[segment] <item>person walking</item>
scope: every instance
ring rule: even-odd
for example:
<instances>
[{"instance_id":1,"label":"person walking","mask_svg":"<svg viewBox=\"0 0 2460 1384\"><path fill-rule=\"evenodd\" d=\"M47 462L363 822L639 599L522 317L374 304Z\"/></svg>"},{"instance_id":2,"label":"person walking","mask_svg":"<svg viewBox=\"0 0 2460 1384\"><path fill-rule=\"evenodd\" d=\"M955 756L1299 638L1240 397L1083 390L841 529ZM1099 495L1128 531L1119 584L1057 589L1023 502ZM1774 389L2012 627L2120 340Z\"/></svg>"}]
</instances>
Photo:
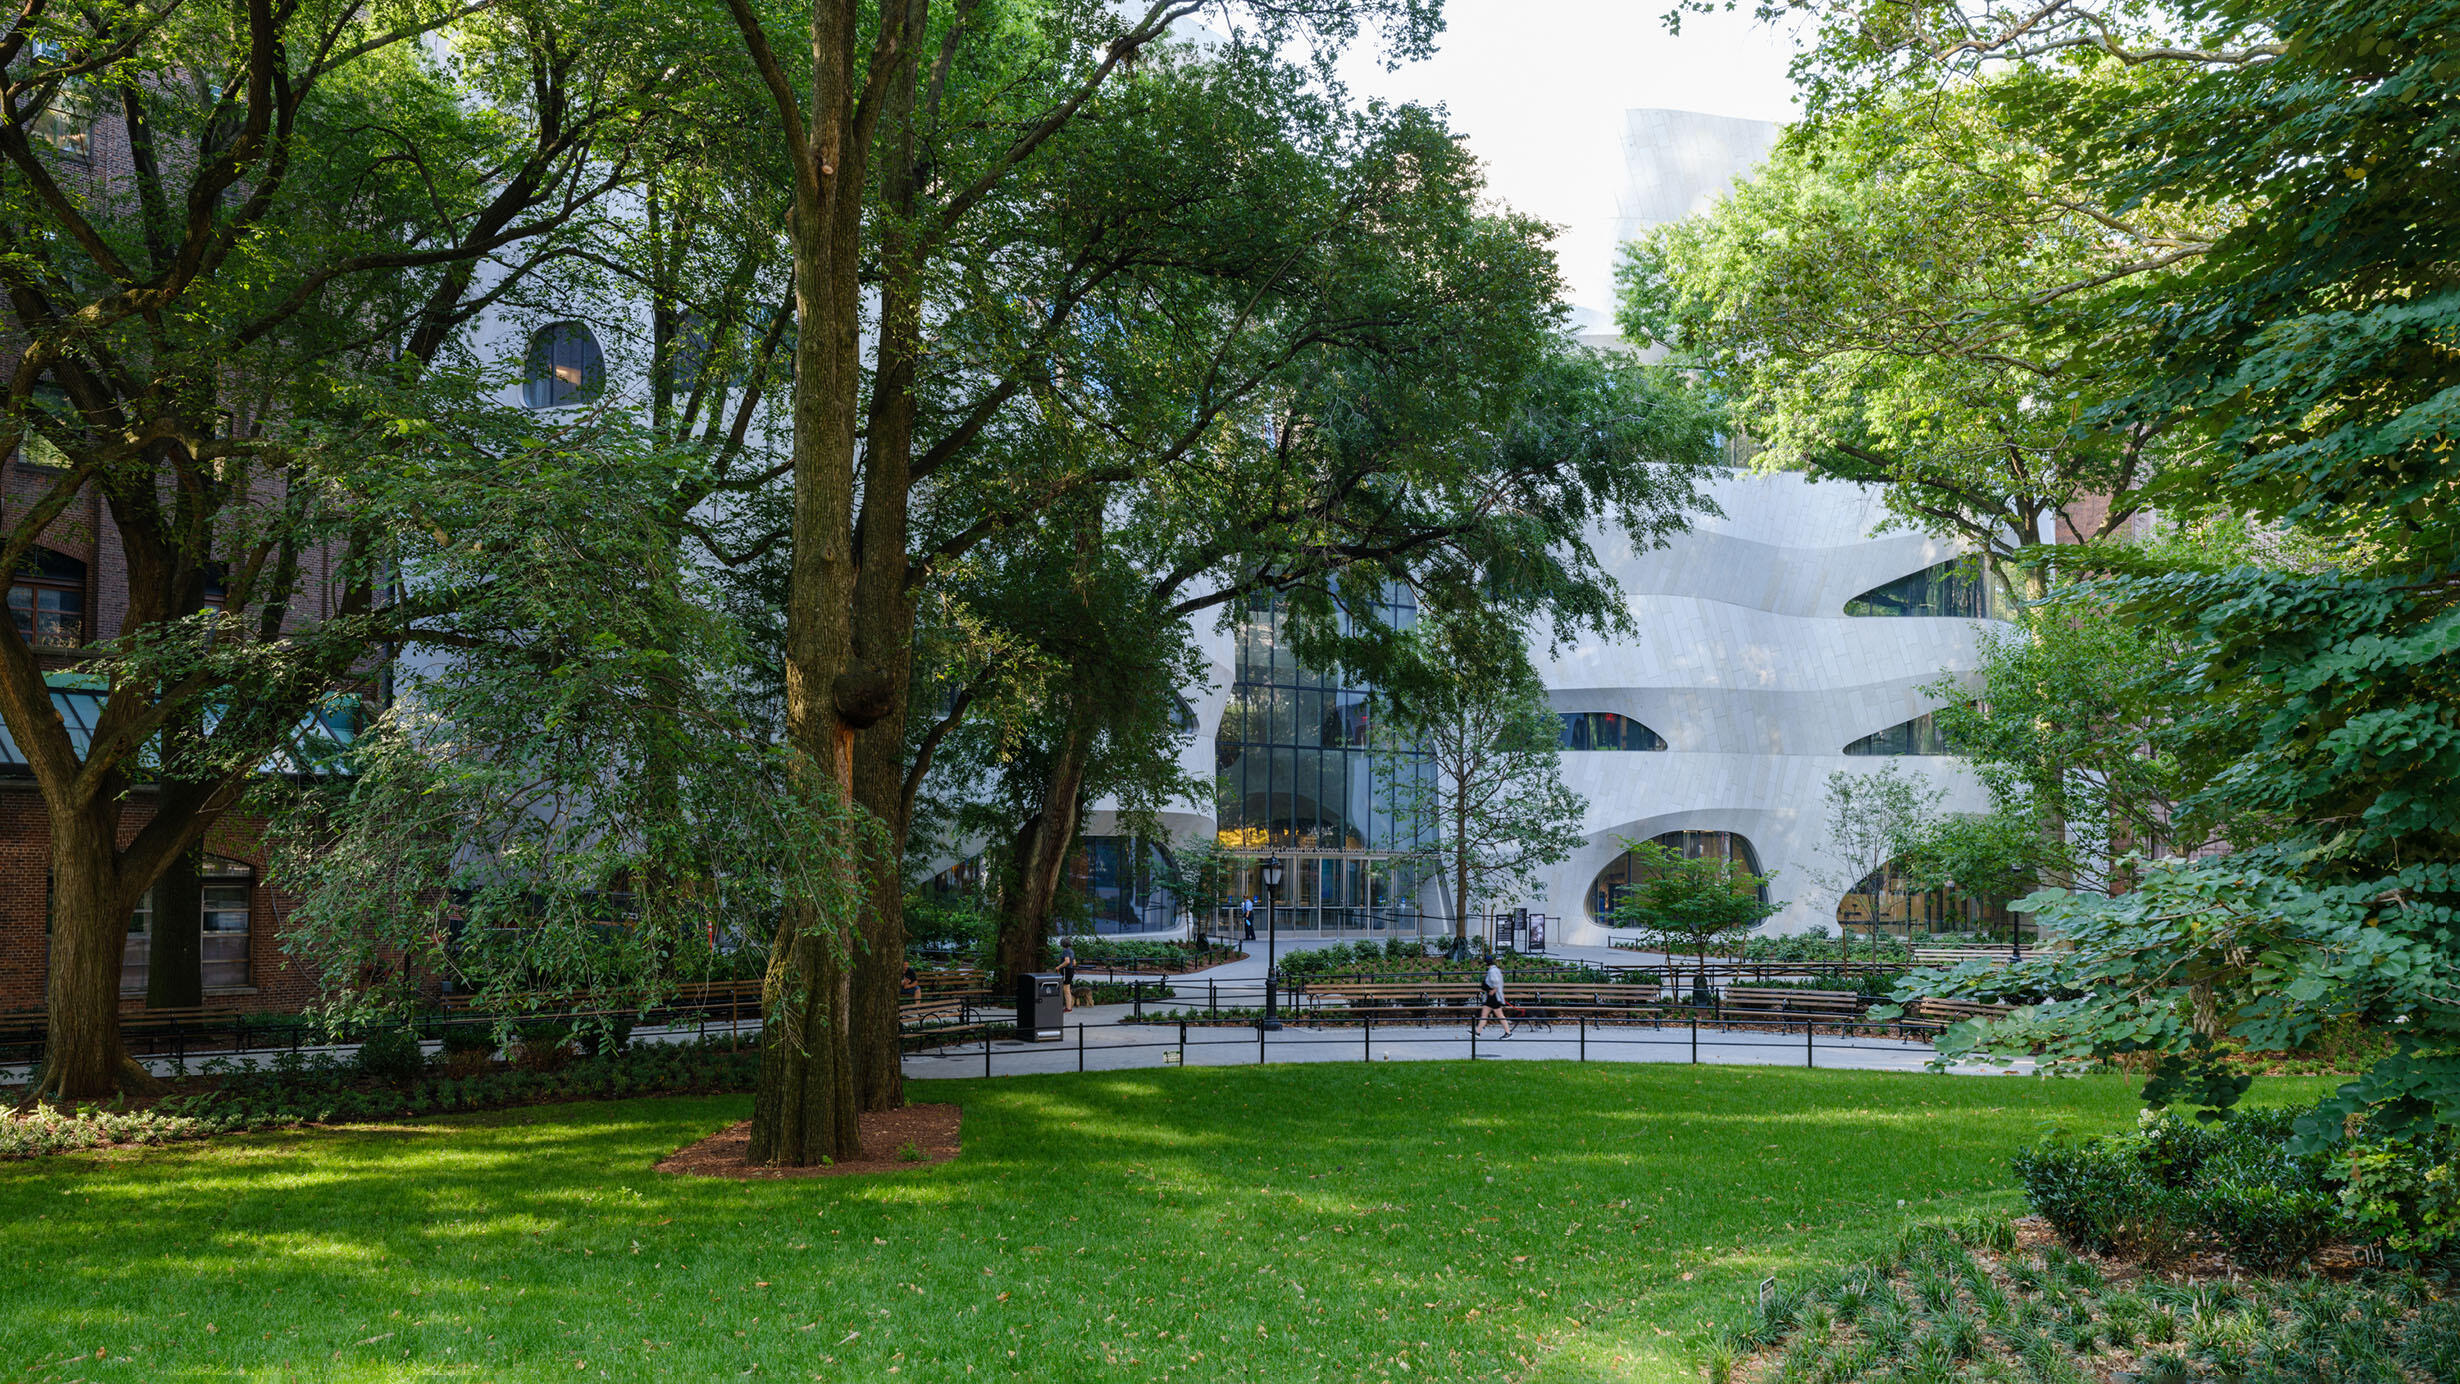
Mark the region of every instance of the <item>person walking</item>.
<instances>
[{"instance_id":1,"label":"person walking","mask_svg":"<svg viewBox=\"0 0 2460 1384\"><path fill-rule=\"evenodd\" d=\"M1245 940L1251 941L1257 939L1253 921L1255 902L1252 895L1242 900L1241 911Z\"/></svg>"},{"instance_id":2,"label":"person walking","mask_svg":"<svg viewBox=\"0 0 2460 1384\"><path fill-rule=\"evenodd\" d=\"M1503 985L1503 973L1497 961L1491 958L1481 981L1482 990L1476 1035L1483 1038L1490 1018L1503 1023L1503 1037L1508 1038L1513 1035L1513 1026L1505 1010L1505 999Z\"/></svg>"},{"instance_id":3,"label":"person walking","mask_svg":"<svg viewBox=\"0 0 2460 1384\"><path fill-rule=\"evenodd\" d=\"M1073 1012L1074 987L1078 964L1071 940L1063 939L1059 962L1059 967L1063 982L1063 1012Z\"/></svg>"}]
</instances>

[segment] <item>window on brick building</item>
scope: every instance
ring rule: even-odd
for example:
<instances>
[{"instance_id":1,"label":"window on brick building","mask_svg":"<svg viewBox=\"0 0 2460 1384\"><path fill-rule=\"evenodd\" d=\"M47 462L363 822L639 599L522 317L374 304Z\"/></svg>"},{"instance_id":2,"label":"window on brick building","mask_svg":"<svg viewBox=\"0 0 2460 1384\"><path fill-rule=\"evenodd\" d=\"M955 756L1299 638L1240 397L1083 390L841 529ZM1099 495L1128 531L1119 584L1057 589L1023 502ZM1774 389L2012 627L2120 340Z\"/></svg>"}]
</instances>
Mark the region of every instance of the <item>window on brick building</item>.
<instances>
[{"instance_id":1,"label":"window on brick building","mask_svg":"<svg viewBox=\"0 0 2460 1384\"><path fill-rule=\"evenodd\" d=\"M39 383L33 389L25 410L26 416L17 451L17 459L25 465L49 469L66 469L70 464L68 459L34 424L34 415L40 414L57 423L72 423L76 415L65 391L55 384Z\"/></svg>"},{"instance_id":2,"label":"window on brick building","mask_svg":"<svg viewBox=\"0 0 2460 1384\"><path fill-rule=\"evenodd\" d=\"M31 142L64 157L80 160L89 158L94 114L94 98L84 82L72 78L58 84L40 110L26 123L26 134ZM64 47L56 42L38 39L27 45L34 69L67 64L70 56Z\"/></svg>"},{"instance_id":3,"label":"window on brick building","mask_svg":"<svg viewBox=\"0 0 2460 1384\"><path fill-rule=\"evenodd\" d=\"M245 988L249 983L249 951L253 867L244 862L208 854L203 865L200 911L200 966L202 987L209 991ZM147 890L131 915L120 984L122 994L141 995L147 990L150 977L150 945L155 915L154 890Z\"/></svg>"},{"instance_id":4,"label":"window on brick building","mask_svg":"<svg viewBox=\"0 0 2460 1384\"><path fill-rule=\"evenodd\" d=\"M208 854L203 867L201 965L203 987L208 990L246 987L249 981L250 902L254 883L252 867L242 862Z\"/></svg>"},{"instance_id":5,"label":"window on brick building","mask_svg":"<svg viewBox=\"0 0 2460 1384\"><path fill-rule=\"evenodd\" d=\"M12 578L7 600L19 635L35 648L74 649L85 645L86 565L74 558L40 547L32 549Z\"/></svg>"},{"instance_id":6,"label":"window on brick building","mask_svg":"<svg viewBox=\"0 0 2460 1384\"><path fill-rule=\"evenodd\" d=\"M530 339L524 370L524 403L528 408L541 409L589 401L597 396L604 382L604 362L598 343L587 327L577 322L558 322L539 329Z\"/></svg>"}]
</instances>

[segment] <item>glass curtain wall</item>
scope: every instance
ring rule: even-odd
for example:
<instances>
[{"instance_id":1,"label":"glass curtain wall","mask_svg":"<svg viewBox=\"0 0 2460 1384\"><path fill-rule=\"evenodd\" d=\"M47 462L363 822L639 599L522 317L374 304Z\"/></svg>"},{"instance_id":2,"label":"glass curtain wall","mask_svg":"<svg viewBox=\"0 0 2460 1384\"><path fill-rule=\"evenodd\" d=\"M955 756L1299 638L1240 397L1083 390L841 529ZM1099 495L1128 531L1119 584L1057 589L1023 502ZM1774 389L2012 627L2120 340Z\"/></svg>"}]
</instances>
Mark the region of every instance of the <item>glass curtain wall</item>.
<instances>
[{"instance_id":1,"label":"glass curtain wall","mask_svg":"<svg viewBox=\"0 0 2460 1384\"><path fill-rule=\"evenodd\" d=\"M1229 885L1231 899L1256 899L1258 928L1264 927L1265 891L1255 867L1264 855L1278 854L1287 868L1277 901L1280 929L1302 935L1416 934L1418 873L1401 856L1421 847L1423 826L1393 813L1378 788L1369 740L1371 691L1300 665L1287 643L1288 614L1276 597L1266 596L1253 599L1241 613L1232 694L1217 737L1217 817L1220 844L1239 858ZM1375 614L1386 623L1403 628L1414 621L1414 604L1406 590L1388 586ZM1403 773L1433 774L1427 755L1401 755Z\"/></svg>"},{"instance_id":2,"label":"glass curtain wall","mask_svg":"<svg viewBox=\"0 0 2460 1384\"><path fill-rule=\"evenodd\" d=\"M2024 920L2006 910L2005 901L1978 897L1952 884L1926 887L1913 883L1897 863L1892 862L1860 880L1839 902L1837 913L1840 932L1848 936L1877 934L1917 941L1939 934L1976 935L1996 941L2033 933Z\"/></svg>"}]
</instances>

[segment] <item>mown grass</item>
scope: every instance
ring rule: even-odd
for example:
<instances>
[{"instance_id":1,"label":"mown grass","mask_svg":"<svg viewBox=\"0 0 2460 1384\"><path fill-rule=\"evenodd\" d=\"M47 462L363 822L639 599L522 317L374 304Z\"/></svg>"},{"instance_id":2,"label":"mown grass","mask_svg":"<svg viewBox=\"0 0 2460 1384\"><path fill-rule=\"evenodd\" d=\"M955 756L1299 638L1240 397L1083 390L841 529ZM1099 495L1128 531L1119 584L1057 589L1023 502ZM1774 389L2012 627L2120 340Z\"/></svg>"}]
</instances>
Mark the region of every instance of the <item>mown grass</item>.
<instances>
[{"instance_id":1,"label":"mown grass","mask_svg":"<svg viewBox=\"0 0 2460 1384\"><path fill-rule=\"evenodd\" d=\"M1515 1063L1272 1066L916 1084L914 1099L962 1103L965 1152L956 1162L872 1178L743 1183L667 1178L649 1167L663 1154L746 1114L743 1097L675 1098L558 1106L389 1127L229 1139L202 1146L0 1165L0 1379L827 1379L1244 1380L1693 1378L1712 1325L1739 1320L1760 1277L1847 1258L1911 1218L2015 1207L2004 1157L2048 1127L2112 1129L2132 1118L2133 1084L2114 1078L2054 1082L1769 1069Z\"/></svg>"}]
</instances>

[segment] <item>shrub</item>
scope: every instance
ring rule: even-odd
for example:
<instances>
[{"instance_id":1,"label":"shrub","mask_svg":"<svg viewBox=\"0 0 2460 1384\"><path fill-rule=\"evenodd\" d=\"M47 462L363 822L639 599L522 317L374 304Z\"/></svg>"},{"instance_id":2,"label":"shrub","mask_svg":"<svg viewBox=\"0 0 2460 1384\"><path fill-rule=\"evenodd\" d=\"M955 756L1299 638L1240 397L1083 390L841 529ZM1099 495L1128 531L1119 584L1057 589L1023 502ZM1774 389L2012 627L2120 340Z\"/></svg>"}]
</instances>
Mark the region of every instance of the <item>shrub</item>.
<instances>
[{"instance_id":1,"label":"shrub","mask_svg":"<svg viewBox=\"0 0 2460 1384\"><path fill-rule=\"evenodd\" d=\"M423 1072L425 1064L423 1050L415 1033L405 1028L383 1028L367 1034L361 1043L356 1058L356 1065L359 1071L376 1080L397 1084L405 1083L415 1079Z\"/></svg>"},{"instance_id":2,"label":"shrub","mask_svg":"<svg viewBox=\"0 0 2460 1384\"><path fill-rule=\"evenodd\" d=\"M2032 1206L2066 1243L2082 1249L2164 1259L2200 1235L2251 1268L2274 1270L2302 1261L2348 1227L2326 1184L2327 1162L2320 1156L2289 1153L2296 1110L2246 1111L2216 1123L2197 1123L2168 1112L2146 1112L2134 1133L2021 1149L2012 1166Z\"/></svg>"},{"instance_id":3,"label":"shrub","mask_svg":"<svg viewBox=\"0 0 2460 1384\"><path fill-rule=\"evenodd\" d=\"M442 1026L438 1034L444 1054L450 1057L476 1053L491 1057L498 1047L491 1024L483 1022L454 1022Z\"/></svg>"},{"instance_id":4,"label":"shrub","mask_svg":"<svg viewBox=\"0 0 2460 1384\"><path fill-rule=\"evenodd\" d=\"M2381 1139L2354 1144L2346 1153L2340 1171L2339 1206L2344 1217L2358 1232L2381 1239L2387 1248L2407 1259L2429 1261L2460 1255L2460 1139L2446 1128L2423 1138Z\"/></svg>"}]
</instances>

